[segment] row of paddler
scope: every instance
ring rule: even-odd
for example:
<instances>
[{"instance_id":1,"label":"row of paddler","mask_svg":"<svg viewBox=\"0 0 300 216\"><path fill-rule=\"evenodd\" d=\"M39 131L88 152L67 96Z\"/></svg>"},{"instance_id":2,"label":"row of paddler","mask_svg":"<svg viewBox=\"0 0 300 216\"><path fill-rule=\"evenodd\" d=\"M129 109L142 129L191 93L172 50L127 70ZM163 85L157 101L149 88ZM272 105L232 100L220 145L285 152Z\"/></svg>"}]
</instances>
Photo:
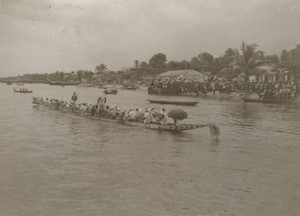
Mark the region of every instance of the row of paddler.
<instances>
[{"instance_id":1,"label":"row of paddler","mask_svg":"<svg viewBox=\"0 0 300 216\"><path fill-rule=\"evenodd\" d=\"M146 108L145 111L141 108L136 108L132 107L130 108L115 106L117 105L110 106L106 104L106 100L99 98L97 104L79 103L72 100L69 102L52 98L51 99L39 97L33 97L33 104L42 105L51 109L60 110L64 111L77 113L82 114L88 114L92 116L98 116L113 119L117 119L120 121L135 121L147 123L153 123L168 124L169 118L173 119L174 123L177 123L177 120L181 120L187 118L187 114L182 110L173 110L168 113L166 112L165 107L159 110L155 108Z\"/></svg>"}]
</instances>

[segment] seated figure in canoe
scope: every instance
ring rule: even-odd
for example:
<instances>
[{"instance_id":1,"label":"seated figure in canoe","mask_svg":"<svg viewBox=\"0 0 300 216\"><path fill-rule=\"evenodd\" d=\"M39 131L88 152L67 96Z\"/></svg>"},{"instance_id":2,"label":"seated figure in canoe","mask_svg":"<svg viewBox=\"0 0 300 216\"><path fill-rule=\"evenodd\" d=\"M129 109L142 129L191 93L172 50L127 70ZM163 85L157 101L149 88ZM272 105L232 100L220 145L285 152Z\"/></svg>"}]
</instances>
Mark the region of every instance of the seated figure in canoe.
<instances>
[{"instance_id":1,"label":"seated figure in canoe","mask_svg":"<svg viewBox=\"0 0 300 216\"><path fill-rule=\"evenodd\" d=\"M120 119L122 117L124 121L130 121L143 122L147 124L152 123L159 124L163 124L163 125L168 123L168 115L164 107L159 112L153 108L147 108L145 113L142 108L134 108L132 107L128 109L124 107L122 108L115 105L111 106L105 104L106 99L100 97L96 104L80 103L77 102L77 98L74 96L70 103L66 101L54 99L48 99L47 97L45 101L43 98L34 98L33 103L45 106L52 109L65 111L68 112L73 112L78 114L96 116L113 119ZM77 93L72 94L77 96Z\"/></svg>"},{"instance_id":2,"label":"seated figure in canoe","mask_svg":"<svg viewBox=\"0 0 300 216\"><path fill-rule=\"evenodd\" d=\"M177 120L182 120L187 117L187 113L182 110L178 109L171 110L168 114L164 108L159 112L152 108L153 109L148 108L144 113L141 109L136 108L132 108L128 109L115 106L110 107L107 105L103 108L99 109L99 104L95 104L79 103L73 101L69 102L61 100L50 98L42 99L44 98L34 97L32 103L44 107L54 110L58 110L67 113L71 113L88 117L92 117L101 120L101 119L114 120L114 122L129 124L133 122L134 125L138 125L141 124L146 126L146 128L159 130L170 131L180 131L189 130L197 128L209 127L212 135L216 139L219 135L219 129L217 125L211 124L177 124ZM174 121L174 123L167 123L168 118L172 118Z\"/></svg>"},{"instance_id":3,"label":"seated figure in canoe","mask_svg":"<svg viewBox=\"0 0 300 216\"><path fill-rule=\"evenodd\" d=\"M40 104L53 109L60 110L68 112L73 112L78 114L96 116L112 119L118 119L118 121L131 121L142 122L146 124L160 124L162 125L171 124L173 123L168 123L168 119L171 118L175 121L173 124L177 125L177 120L181 120L187 118L187 114L181 110L173 110L167 113L164 107L159 111L155 110L155 108L147 108L144 113L142 108L136 108L132 107L128 109L124 107L122 108L115 105L111 106L111 107L106 104L106 99L105 94L101 94L98 99L96 104L81 103L77 103L78 96L76 92L74 92L71 99L70 103L62 100L52 99L48 100L48 97L45 101L43 98L34 98L33 103Z\"/></svg>"}]
</instances>

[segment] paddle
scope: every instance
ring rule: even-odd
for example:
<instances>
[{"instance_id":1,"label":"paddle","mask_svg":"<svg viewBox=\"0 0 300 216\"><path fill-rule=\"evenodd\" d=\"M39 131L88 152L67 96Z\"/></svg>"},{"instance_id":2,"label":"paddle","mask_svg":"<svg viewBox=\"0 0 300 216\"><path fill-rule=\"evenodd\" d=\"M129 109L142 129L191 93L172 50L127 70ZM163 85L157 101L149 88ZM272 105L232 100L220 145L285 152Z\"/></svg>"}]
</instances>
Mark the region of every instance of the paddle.
<instances>
[{"instance_id":1,"label":"paddle","mask_svg":"<svg viewBox=\"0 0 300 216\"><path fill-rule=\"evenodd\" d=\"M216 125L212 123L210 124L208 124L208 126L210 129L211 135L214 139L218 139L218 138L220 134L220 130L218 126L219 125Z\"/></svg>"},{"instance_id":2,"label":"paddle","mask_svg":"<svg viewBox=\"0 0 300 216\"><path fill-rule=\"evenodd\" d=\"M208 124L198 125L200 127L209 127L211 135L213 139L218 139L218 138L220 134L220 130L218 126L218 125L212 123Z\"/></svg>"},{"instance_id":3,"label":"paddle","mask_svg":"<svg viewBox=\"0 0 300 216\"><path fill-rule=\"evenodd\" d=\"M180 109L172 109L168 114L169 117L173 119L175 124L177 120L182 120L188 117L188 114L184 111ZM212 123L210 124L200 125L200 127L209 127L210 129L211 136L215 139L218 139L218 137L220 134L220 130L218 126Z\"/></svg>"}]
</instances>

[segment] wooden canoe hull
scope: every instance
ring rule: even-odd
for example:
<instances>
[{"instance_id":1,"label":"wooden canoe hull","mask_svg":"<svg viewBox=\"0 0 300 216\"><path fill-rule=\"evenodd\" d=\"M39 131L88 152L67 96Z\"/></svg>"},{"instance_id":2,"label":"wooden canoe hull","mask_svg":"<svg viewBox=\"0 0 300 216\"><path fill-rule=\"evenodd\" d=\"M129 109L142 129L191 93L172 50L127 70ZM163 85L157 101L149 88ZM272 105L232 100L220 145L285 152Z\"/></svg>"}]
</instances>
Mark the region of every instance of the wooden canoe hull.
<instances>
[{"instance_id":1,"label":"wooden canoe hull","mask_svg":"<svg viewBox=\"0 0 300 216\"><path fill-rule=\"evenodd\" d=\"M155 100L149 99L148 101L151 103L166 104L179 105L194 106L198 103L200 102L190 101L176 101L160 100Z\"/></svg>"},{"instance_id":2,"label":"wooden canoe hull","mask_svg":"<svg viewBox=\"0 0 300 216\"><path fill-rule=\"evenodd\" d=\"M96 116L88 116L88 117L96 120L100 120L110 122L117 123L130 126L134 126L143 127L149 129L165 131L170 131L177 132L182 131L195 129L201 127L201 125L191 124L179 124L181 125L167 124L166 125L158 124L154 123L146 124L142 122L132 121L127 121L119 122L119 121L115 119L110 119Z\"/></svg>"},{"instance_id":3,"label":"wooden canoe hull","mask_svg":"<svg viewBox=\"0 0 300 216\"><path fill-rule=\"evenodd\" d=\"M100 116L91 116L90 114L86 113L87 114L73 112L67 111L57 110L51 109L42 105L38 104L37 104L33 102L33 103L35 107L39 107L47 109L54 111L58 111L67 114L84 117L89 119L115 123L131 126L136 126L143 127L147 129L158 130L163 131L176 132L190 130L198 128L204 127L207 125L189 124L181 124L177 125L173 124L166 124L164 125L156 123L144 124L146 123L135 121L123 121L121 122L116 119L105 118Z\"/></svg>"}]
</instances>

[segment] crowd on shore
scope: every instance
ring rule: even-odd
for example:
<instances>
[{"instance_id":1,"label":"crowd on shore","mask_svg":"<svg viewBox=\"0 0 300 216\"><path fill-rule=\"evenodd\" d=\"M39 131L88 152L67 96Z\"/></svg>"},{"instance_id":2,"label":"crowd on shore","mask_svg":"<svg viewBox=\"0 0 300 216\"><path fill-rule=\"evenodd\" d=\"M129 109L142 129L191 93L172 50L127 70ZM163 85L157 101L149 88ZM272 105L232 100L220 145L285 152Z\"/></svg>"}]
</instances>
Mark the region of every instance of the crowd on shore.
<instances>
[{"instance_id":1,"label":"crowd on shore","mask_svg":"<svg viewBox=\"0 0 300 216\"><path fill-rule=\"evenodd\" d=\"M216 77L213 77L207 80L184 79L172 78L162 78L154 80L149 86L150 90L157 88L168 89L176 89L178 93L188 93L203 94L211 92L214 94L217 92L222 93L229 93L239 91L243 91L251 93L257 93L261 99L285 99L292 98L297 96L297 86L295 82L282 82L284 81L264 82L254 81L246 82L241 80L235 79L231 81L221 80Z\"/></svg>"},{"instance_id":2,"label":"crowd on shore","mask_svg":"<svg viewBox=\"0 0 300 216\"><path fill-rule=\"evenodd\" d=\"M255 82L253 81L248 83L248 91L251 93L256 93L258 94L260 99L263 100L289 100L298 96L298 91L297 86L295 82L283 82L279 81L267 82Z\"/></svg>"},{"instance_id":3,"label":"crowd on shore","mask_svg":"<svg viewBox=\"0 0 300 216\"><path fill-rule=\"evenodd\" d=\"M236 91L245 89L245 82L237 80L230 81L222 80L221 80L216 77L211 78L207 80L199 79L191 79L169 78L162 78L154 80L152 82L149 87L153 89L158 88L163 88L176 89L176 92L181 93L193 93L197 94L202 93L206 93L210 92L214 93L218 91L221 93L228 93Z\"/></svg>"},{"instance_id":4,"label":"crowd on shore","mask_svg":"<svg viewBox=\"0 0 300 216\"><path fill-rule=\"evenodd\" d=\"M152 123L167 124L168 115L163 107L160 111L153 108L146 108L145 112L142 108L136 108L132 107L130 108L115 106L117 105L110 106L106 104L106 98L104 94L99 97L96 104L80 103L77 102L77 95L74 91L70 102L63 100L35 97L33 99L33 103L44 106L50 109L58 110L66 112L70 112L84 115L95 116L112 119L117 119L121 123L125 121L134 121L143 123L147 124Z\"/></svg>"}]
</instances>

